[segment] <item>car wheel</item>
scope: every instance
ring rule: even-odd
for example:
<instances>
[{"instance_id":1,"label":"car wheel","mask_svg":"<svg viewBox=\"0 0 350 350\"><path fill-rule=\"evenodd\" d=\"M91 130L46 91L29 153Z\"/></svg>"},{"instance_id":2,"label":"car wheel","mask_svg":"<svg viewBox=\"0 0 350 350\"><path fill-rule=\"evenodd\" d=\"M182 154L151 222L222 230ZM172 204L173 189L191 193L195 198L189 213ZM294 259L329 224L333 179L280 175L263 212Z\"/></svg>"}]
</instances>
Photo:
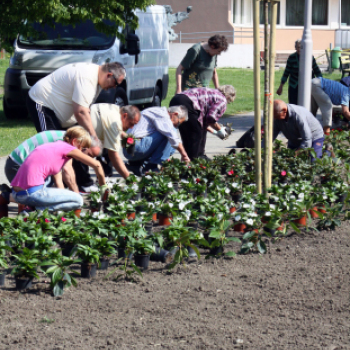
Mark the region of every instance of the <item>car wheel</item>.
<instances>
[{"instance_id":1,"label":"car wheel","mask_svg":"<svg viewBox=\"0 0 350 350\"><path fill-rule=\"evenodd\" d=\"M4 98L3 101L3 108L4 114L7 119L23 119L27 118L28 114L28 112L26 108L24 107L18 107L10 108L7 104Z\"/></svg>"},{"instance_id":2,"label":"car wheel","mask_svg":"<svg viewBox=\"0 0 350 350\"><path fill-rule=\"evenodd\" d=\"M160 107L161 105L162 98L161 91L158 85L157 87L156 85L153 98L151 105L153 107Z\"/></svg>"},{"instance_id":3,"label":"car wheel","mask_svg":"<svg viewBox=\"0 0 350 350\"><path fill-rule=\"evenodd\" d=\"M128 105L128 99L125 90L122 88L118 88L116 89L115 100L115 104L121 107L122 106Z\"/></svg>"}]
</instances>

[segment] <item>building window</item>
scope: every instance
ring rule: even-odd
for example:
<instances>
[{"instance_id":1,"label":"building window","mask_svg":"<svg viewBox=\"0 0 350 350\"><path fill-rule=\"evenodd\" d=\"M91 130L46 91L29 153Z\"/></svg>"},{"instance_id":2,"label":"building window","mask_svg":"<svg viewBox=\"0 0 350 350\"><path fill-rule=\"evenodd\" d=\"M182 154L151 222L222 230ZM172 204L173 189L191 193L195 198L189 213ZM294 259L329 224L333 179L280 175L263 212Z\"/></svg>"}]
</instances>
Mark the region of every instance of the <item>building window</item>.
<instances>
[{"instance_id":1,"label":"building window","mask_svg":"<svg viewBox=\"0 0 350 350\"><path fill-rule=\"evenodd\" d=\"M233 14L233 23L238 24L248 25L252 25L252 15L253 7L252 0L233 0L232 12Z\"/></svg>"},{"instance_id":2,"label":"building window","mask_svg":"<svg viewBox=\"0 0 350 350\"><path fill-rule=\"evenodd\" d=\"M350 24L350 18L349 14L350 8L350 0L342 0L341 3L341 19L342 25L349 26Z\"/></svg>"},{"instance_id":3,"label":"building window","mask_svg":"<svg viewBox=\"0 0 350 350\"><path fill-rule=\"evenodd\" d=\"M260 2L260 24L264 24L264 2ZM278 1L277 14L277 23L279 26L280 22L280 4ZM270 3L268 3L268 22L270 25L270 19L271 15L270 10Z\"/></svg>"},{"instance_id":4,"label":"building window","mask_svg":"<svg viewBox=\"0 0 350 350\"><path fill-rule=\"evenodd\" d=\"M286 0L286 26L304 26L304 16L305 0L301 0L297 1L293 0ZM327 16L328 18L328 0L313 0L312 7L312 25L327 25L328 23Z\"/></svg>"}]
</instances>

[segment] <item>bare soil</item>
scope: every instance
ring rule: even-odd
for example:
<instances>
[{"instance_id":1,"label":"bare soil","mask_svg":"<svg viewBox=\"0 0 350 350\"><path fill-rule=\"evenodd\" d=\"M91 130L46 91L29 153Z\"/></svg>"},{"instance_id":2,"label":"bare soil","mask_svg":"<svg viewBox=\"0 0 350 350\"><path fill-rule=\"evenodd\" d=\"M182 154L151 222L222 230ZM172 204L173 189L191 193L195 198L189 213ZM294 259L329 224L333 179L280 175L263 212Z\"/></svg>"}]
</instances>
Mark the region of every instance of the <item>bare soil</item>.
<instances>
[{"instance_id":1,"label":"bare soil","mask_svg":"<svg viewBox=\"0 0 350 350\"><path fill-rule=\"evenodd\" d=\"M295 234L271 246L269 253L263 256L258 254L240 255L232 259L214 258L189 261L186 267L180 267L170 274L163 263L151 262L149 270L144 273L144 279L137 283L108 281L104 279L106 272L99 272L97 279L89 280L79 278L78 287L66 291L61 299L52 298L42 277L28 293L15 291L13 278L8 276L5 288L0 291L0 349L68 349L234 349L350 349L350 321L349 298L350 244L349 225L344 224L339 230ZM238 245L233 248L238 251Z\"/></svg>"}]
</instances>

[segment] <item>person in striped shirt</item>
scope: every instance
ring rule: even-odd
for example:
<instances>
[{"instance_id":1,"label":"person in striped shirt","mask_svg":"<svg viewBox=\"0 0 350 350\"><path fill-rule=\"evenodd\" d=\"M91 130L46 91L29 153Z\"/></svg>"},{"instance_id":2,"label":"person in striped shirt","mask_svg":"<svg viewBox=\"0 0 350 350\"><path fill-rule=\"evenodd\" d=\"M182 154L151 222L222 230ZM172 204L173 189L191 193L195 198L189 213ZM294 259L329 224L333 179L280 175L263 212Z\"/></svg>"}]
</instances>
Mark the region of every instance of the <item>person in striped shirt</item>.
<instances>
[{"instance_id":1,"label":"person in striped shirt","mask_svg":"<svg viewBox=\"0 0 350 350\"><path fill-rule=\"evenodd\" d=\"M131 156L124 147L123 151L124 155L128 160L127 168L136 175L139 176L148 171L157 171L159 166L165 161L177 150L180 152L182 161L188 163L190 160L183 146L176 130L181 125L188 120L188 112L186 108L182 106L174 106L167 109L164 107L153 107L146 109L141 112L141 118L138 124L126 132L132 134L137 139L135 143L135 152Z\"/></svg>"},{"instance_id":2,"label":"person in striped shirt","mask_svg":"<svg viewBox=\"0 0 350 350\"><path fill-rule=\"evenodd\" d=\"M332 117L333 105L342 105L342 113L344 117L348 120L350 120L349 102L350 98L350 91L348 87L344 85L339 82L323 78L315 78L312 80L311 99L311 109L312 113L316 118L317 111L319 107L322 114L322 122L325 135L330 135L330 128L332 124Z\"/></svg>"},{"instance_id":3,"label":"person in striped shirt","mask_svg":"<svg viewBox=\"0 0 350 350\"><path fill-rule=\"evenodd\" d=\"M299 66L299 62L301 46L301 40L299 39L295 41L295 46L296 52L292 54L288 57L287 64L283 75L281 81L281 83L277 91L277 94L280 95L283 93L283 86L287 81L289 77L288 86L289 84L288 91L288 98L289 104L298 104L298 88ZM313 77L322 77L322 74L318 66L314 57L312 57L312 65Z\"/></svg>"},{"instance_id":4,"label":"person in striped shirt","mask_svg":"<svg viewBox=\"0 0 350 350\"><path fill-rule=\"evenodd\" d=\"M227 134L225 128L218 123L218 119L222 117L227 108L227 104L233 102L236 96L236 91L234 87L230 85L222 85L218 89L204 88L195 88L184 91L174 96L170 102L170 106L182 105L186 107L188 111L188 122L180 126L179 129L184 147L190 159L192 160L199 157L206 157L205 150L207 131L211 132L218 137L223 140L227 138Z\"/></svg>"}]
</instances>

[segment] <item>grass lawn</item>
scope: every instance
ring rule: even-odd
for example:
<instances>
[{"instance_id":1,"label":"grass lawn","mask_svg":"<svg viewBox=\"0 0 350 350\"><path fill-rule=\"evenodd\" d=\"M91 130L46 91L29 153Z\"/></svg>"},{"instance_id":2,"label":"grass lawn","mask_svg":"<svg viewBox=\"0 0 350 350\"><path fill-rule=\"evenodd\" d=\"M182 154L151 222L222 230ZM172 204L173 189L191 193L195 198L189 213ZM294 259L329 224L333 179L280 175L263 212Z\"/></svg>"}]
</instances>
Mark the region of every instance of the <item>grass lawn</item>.
<instances>
[{"instance_id":1,"label":"grass lawn","mask_svg":"<svg viewBox=\"0 0 350 350\"><path fill-rule=\"evenodd\" d=\"M1 59L0 62L0 148L0 156L7 155L22 142L36 133L33 123L29 119L21 120L7 120L4 115L2 103L3 95L3 83L6 70L8 66L8 59ZM254 93L253 70L249 69L234 69L226 68L224 69L218 69L219 79L220 83L233 85L237 91L237 98L232 104L228 105L226 114L230 115L254 111ZM162 103L163 106L168 106L171 99L175 91L175 69L169 69L169 74L170 78L167 98ZM283 69L275 72L275 91L277 90L283 73ZM332 74L324 74L324 77L331 79L340 79L341 73L337 71ZM263 106L263 95L264 71L261 71L261 102ZM286 84L281 99L287 101L287 96L288 88Z\"/></svg>"}]
</instances>

